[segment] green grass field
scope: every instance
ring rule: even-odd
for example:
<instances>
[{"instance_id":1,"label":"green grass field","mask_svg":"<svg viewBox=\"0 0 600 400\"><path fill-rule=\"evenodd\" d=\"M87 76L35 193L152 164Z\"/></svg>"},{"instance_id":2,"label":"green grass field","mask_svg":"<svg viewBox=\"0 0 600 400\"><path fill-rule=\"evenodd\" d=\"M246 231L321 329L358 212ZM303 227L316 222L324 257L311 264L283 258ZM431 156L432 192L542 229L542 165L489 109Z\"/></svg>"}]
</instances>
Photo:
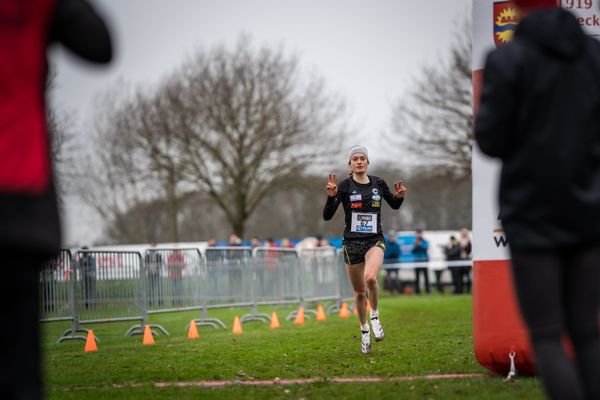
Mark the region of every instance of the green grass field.
<instances>
[{"instance_id":1,"label":"green grass field","mask_svg":"<svg viewBox=\"0 0 600 400\"><path fill-rule=\"evenodd\" d=\"M98 353L83 353L84 342L78 341L55 343L68 324L56 323L43 325L46 388L50 399L107 399L122 398L147 400L156 398L187 399L198 398L217 399L226 398L323 399L327 398L422 399L487 399L544 398L538 382L531 378L520 378L508 383L498 376L458 379L397 381L395 377L447 374L488 373L476 361L473 354L471 296L432 296L382 297L380 308L381 319L386 332L386 340L375 344L372 355L361 355L357 318L341 319L336 315L328 316L328 321L318 322L310 318L303 326L296 326L284 319L292 309L285 307L261 310L265 312L277 311L282 327L271 331L267 325L257 322L245 323L243 335L231 335L233 316L250 312L244 309L212 310L208 316L221 318L229 329L200 328L200 340L189 341L186 337L185 325L199 314L194 312L151 315L151 323L160 323L170 332L169 336L156 336L154 346L141 346L141 336L124 337L131 323L115 323L89 326L101 340ZM298 385L250 386L238 384L220 388L180 387L170 386L159 388L154 383L194 382L208 380L265 380L266 379L323 378L320 382ZM335 377L383 377L386 381L374 383L338 383L326 380Z\"/></svg>"}]
</instances>

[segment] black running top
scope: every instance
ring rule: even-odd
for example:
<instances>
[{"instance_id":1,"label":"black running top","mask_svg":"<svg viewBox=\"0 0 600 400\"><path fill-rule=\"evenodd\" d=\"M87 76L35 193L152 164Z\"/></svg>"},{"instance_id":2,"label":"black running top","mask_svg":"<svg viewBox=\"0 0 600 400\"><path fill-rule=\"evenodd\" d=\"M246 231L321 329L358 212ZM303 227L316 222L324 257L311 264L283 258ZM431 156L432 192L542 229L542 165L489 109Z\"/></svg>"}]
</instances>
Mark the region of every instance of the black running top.
<instances>
[{"instance_id":1,"label":"black running top","mask_svg":"<svg viewBox=\"0 0 600 400\"><path fill-rule=\"evenodd\" d=\"M357 182L351 178L347 178L338 185L338 191L336 197L328 197L323 213L323 218L328 221L333 217L340 203L344 205L345 219L344 240L359 240L372 239L378 237L383 238L383 233L381 219L381 211L382 199L384 199L392 209L398 209L402 204L404 199L395 197L384 180L375 176L368 176L370 183L362 184Z\"/></svg>"}]
</instances>

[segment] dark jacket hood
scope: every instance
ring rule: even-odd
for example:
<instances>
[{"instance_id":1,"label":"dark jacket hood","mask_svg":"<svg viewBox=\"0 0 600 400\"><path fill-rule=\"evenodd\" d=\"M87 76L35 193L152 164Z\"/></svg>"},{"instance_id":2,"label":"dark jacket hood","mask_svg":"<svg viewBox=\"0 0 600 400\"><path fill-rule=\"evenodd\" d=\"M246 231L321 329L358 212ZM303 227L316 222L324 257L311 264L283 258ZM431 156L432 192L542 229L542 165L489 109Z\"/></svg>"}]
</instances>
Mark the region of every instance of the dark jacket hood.
<instances>
[{"instance_id":1,"label":"dark jacket hood","mask_svg":"<svg viewBox=\"0 0 600 400\"><path fill-rule=\"evenodd\" d=\"M515 39L523 41L557 57L570 59L577 58L583 51L585 47L585 36L574 15L560 7L555 9L543 10L532 13L522 20L518 26L515 35Z\"/></svg>"}]
</instances>

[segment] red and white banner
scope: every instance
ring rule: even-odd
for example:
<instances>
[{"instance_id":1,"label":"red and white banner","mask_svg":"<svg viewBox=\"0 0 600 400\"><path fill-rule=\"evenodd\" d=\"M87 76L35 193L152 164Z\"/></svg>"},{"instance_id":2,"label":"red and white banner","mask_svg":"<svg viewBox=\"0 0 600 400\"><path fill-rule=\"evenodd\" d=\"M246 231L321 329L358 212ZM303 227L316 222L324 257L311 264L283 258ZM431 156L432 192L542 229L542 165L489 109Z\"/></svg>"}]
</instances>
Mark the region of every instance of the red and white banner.
<instances>
[{"instance_id":1,"label":"red and white banner","mask_svg":"<svg viewBox=\"0 0 600 400\"><path fill-rule=\"evenodd\" d=\"M499 163L484 156L475 146L473 154L473 229L474 245L473 252L474 260L505 260L509 259L506 239L503 234L498 216L497 196ZM473 0L473 58L472 62L474 93L475 93L474 106L477 109L483 74L483 70L486 56L494 48L510 41L518 22L516 9L511 1ZM589 35L600 38L600 0L560 0L562 6L575 14L580 24Z\"/></svg>"}]
</instances>

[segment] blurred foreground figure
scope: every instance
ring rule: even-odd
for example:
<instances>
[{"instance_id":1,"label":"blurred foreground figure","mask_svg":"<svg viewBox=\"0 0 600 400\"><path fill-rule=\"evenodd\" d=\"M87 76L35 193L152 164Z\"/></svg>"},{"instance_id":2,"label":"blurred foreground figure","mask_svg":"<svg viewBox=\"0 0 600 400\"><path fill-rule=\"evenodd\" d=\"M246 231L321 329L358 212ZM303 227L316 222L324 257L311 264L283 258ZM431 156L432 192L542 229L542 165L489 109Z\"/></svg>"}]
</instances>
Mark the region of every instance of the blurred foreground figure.
<instances>
[{"instance_id":1,"label":"blurred foreground figure","mask_svg":"<svg viewBox=\"0 0 600 400\"><path fill-rule=\"evenodd\" d=\"M0 265L2 273L0 288L4 328L0 330L0 399L41 399L42 393L39 336L39 270L44 262L57 255L60 244L59 220L51 169L50 142L47 131L44 93L47 68L46 47L54 41L60 42L77 55L92 62L107 63L112 57L110 37L105 25L88 3L82 0L0 0Z\"/></svg>"},{"instance_id":2,"label":"blurred foreground figure","mask_svg":"<svg viewBox=\"0 0 600 400\"><path fill-rule=\"evenodd\" d=\"M547 394L553 399L600 399L600 344L599 325L600 275L600 43L584 34L573 15L557 6L554 0L515 0L523 18L516 31L514 41L492 52L487 59L481 103L476 123L475 135L481 151L503 161L499 194L501 218L511 249L514 282L522 314L529 330L539 373ZM572 362L566 355L561 344L561 332L568 333L575 349L575 358Z\"/></svg>"}]
</instances>

